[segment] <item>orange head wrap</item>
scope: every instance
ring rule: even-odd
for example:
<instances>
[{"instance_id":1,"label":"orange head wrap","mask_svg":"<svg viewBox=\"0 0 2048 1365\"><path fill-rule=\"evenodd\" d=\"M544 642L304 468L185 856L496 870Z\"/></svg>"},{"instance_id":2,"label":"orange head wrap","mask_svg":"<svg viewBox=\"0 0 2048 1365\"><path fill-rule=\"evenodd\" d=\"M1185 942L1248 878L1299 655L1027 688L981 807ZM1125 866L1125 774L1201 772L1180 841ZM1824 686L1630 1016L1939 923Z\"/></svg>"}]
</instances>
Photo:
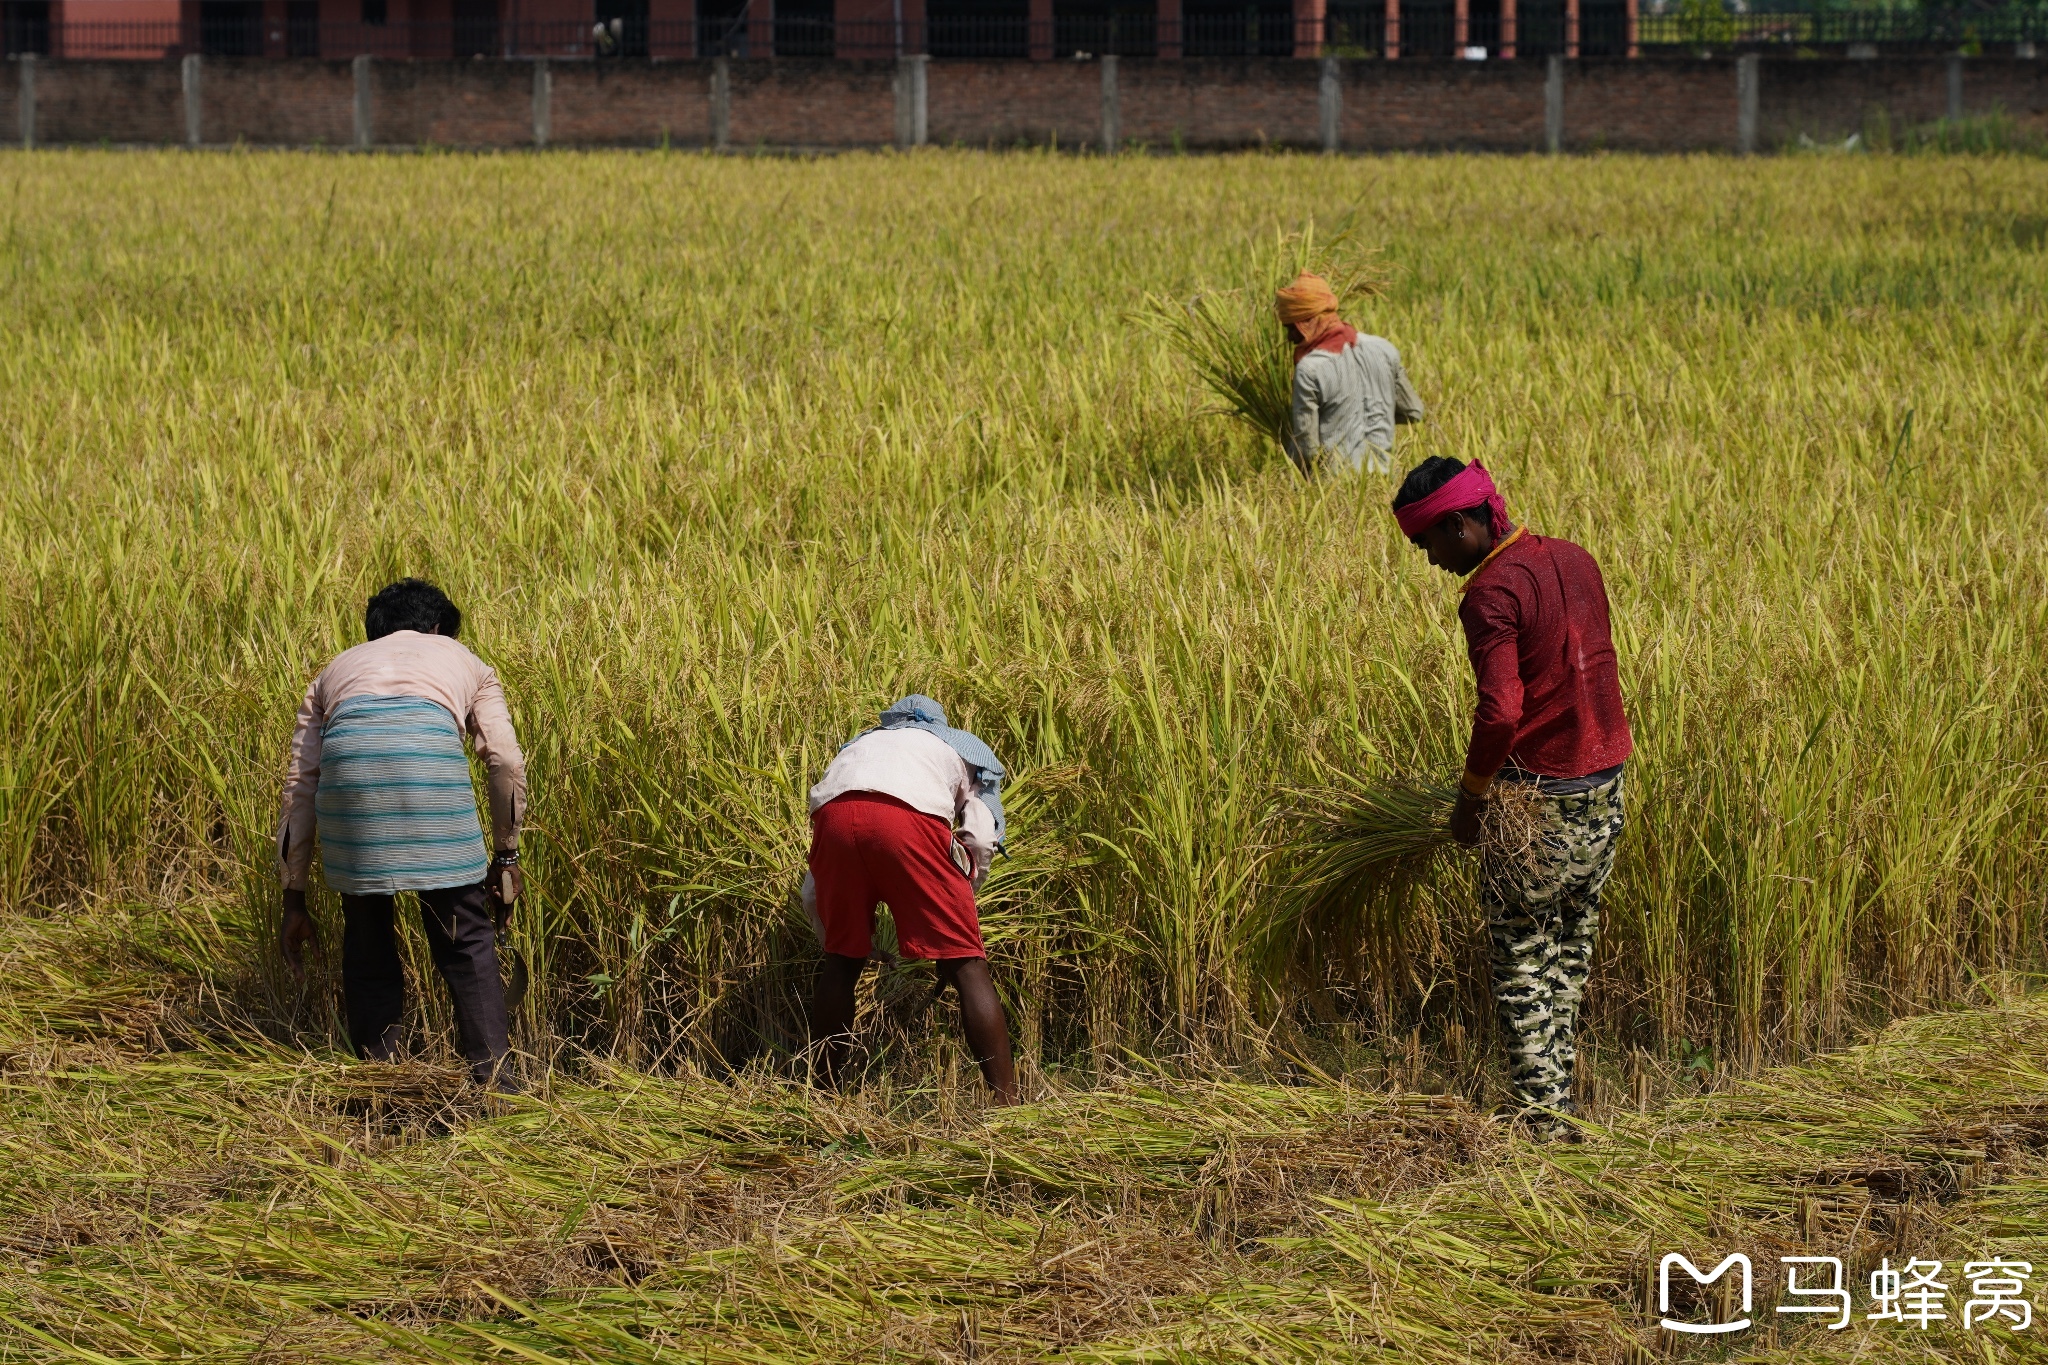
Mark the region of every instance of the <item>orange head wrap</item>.
<instances>
[{"instance_id":1,"label":"orange head wrap","mask_svg":"<svg viewBox=\"0 0 2048 1365\"><path fill-rule=\"evenodd\" d=\"M1298 329L1305 344L1312 345L1333 329L1343 325L1338 317L1338 300L1328 283L1318 276L1303 270L1290 285L1276 292L1276 312L1282 325L1291 324Z\"/></svg>"}]
</instances>

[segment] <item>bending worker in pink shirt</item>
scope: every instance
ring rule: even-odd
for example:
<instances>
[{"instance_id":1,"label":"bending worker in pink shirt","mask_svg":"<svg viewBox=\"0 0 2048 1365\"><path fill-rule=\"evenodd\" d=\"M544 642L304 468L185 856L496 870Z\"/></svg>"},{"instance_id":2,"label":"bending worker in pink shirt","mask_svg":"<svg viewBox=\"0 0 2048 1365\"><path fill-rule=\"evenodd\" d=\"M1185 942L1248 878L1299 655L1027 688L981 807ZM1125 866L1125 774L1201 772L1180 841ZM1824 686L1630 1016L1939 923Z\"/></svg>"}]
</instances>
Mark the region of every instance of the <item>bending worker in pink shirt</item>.
<instances>
[{"instance_id":1,"label":"bending worker in pink shirt","mask_svg":"<svg viewBox=\"0 0 2048 1365\"><path fill-rule=\"evenodd\" d=\"M416 892L432 957L451 994L461 1051L478 1083L507 1086L508 1021L495 938L519 893L518 847L527 790L522 756L496 673L456 640L462 615L437 587L406 578L372 596L365 611L366 642L339 654L310 684L299 712L286 779L278 850L283 888L279 949L294 971L301 970L304 944L317 940L305 893L317 826L325 884L341 895L343 914L342 986L351 1045L364 1059L391 1060L401 1052L405 985L394 926L395 894ZM488 771L495 854L487 858L464 742L467 731Z\"/></svg>"},{"instance_id":2,"label":"bending worker in pink shirt","mask_svg":"<svg viewBox=\"0 0 2048 1365\"><path fill-rule=\"evenodd\" d=\"M999 1105L1016 1102L1017 1088L1005 1016L989 973L974 896L1005 833L999 787L1005 771L988 746L971 733L948 726L943 708L929 697L912 694L882 711L879 725L845 744L810 794L813 834L804 893L826 951L811 1019L827 1081L837 1085L851 1056L856 987L870 957L877 902L888 903L904 956L934 960L940 981L958 992L964 1034Z\"/></svg>"}]
</instances>

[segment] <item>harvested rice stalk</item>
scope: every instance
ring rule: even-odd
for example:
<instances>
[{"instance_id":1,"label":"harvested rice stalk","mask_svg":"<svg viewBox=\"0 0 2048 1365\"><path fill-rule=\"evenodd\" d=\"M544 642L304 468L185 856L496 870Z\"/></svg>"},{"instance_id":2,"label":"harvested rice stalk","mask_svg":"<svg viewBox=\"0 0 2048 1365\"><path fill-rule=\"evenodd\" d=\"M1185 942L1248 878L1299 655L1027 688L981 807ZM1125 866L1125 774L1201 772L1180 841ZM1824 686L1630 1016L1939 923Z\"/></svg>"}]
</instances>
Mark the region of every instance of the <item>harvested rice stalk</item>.
<instances>
[{"instance_id":1,"label":"harvested rice stalk","mask_svg":"<svg viewBox=\"0 0 2048 1365\"><path fill-rule=\"evenodd\" d=\"M1359 250L1349 226L1343 226L1319 247L1312 217L1300 232L1276 235L1270 244L1249 248L1240 274L1250 282L1240 286L1201 290L1187 300L1148 295L1138 317L1189 362L1219 405L1211 411L1241 420L1285 448L1290 432L1293 373L1291 349L1273 311L1273 290L1307 268L1326 277L1342 302L1383 294L1386 280L1375 253Z\"/></svg>"},{"instance_id":2,"label":"harvested rice stalk","mask_svg":"<svg viewBox=\"0 0 2048 1365\"><path fill-rule=\"evenodd\" d=\"M1448 819L1456 798L1456 786L1403 777L1370 781L1335 773L1336 785L1290 792L1292 834L1285 839L1280 860L1291 917L1300 930L1362 960L1384 984L1426 938L1435 947L1439 926L1418 921L1415 892L1445 871L1445 858L1454 848ZM1478 861L1482 875L1512 877L1531 861L1541 831L1540 804L1512 787L1497 787L1485 805Z\"/></svg>"}]
</instances>

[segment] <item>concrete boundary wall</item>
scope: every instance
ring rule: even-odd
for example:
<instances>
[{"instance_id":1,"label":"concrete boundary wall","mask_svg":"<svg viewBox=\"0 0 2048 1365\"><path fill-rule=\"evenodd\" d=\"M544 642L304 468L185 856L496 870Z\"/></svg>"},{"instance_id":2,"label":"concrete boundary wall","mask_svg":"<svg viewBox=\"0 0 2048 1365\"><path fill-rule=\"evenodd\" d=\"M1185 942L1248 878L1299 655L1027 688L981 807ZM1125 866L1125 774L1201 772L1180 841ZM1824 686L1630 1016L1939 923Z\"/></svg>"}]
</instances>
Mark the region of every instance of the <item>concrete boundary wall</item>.
<instances>
[{"instance_id":1,"label":"concrete boundary wall","mask_svg":"<svg viewBox=\"0 0 2048 1365\"><path fill-rule=\"evenodd\" d=\"M877 60L425 61L193 58L156 62L16 58L0 66L0 137L10 145L200 145L531 147L668 146L820 150L897 145L1040 146L1101 150L1106 137L1153 150L1278 146L1331 151L1428 150L1597 150L1770 152L1801 141L1841 141L1881 111L1895 127L1999 110L2048 135L2048 63L2028 59L1935 57L1860 59L1735 58L1472 63L1265 59L1066 61Z\"/></svg>"}]
</instances>

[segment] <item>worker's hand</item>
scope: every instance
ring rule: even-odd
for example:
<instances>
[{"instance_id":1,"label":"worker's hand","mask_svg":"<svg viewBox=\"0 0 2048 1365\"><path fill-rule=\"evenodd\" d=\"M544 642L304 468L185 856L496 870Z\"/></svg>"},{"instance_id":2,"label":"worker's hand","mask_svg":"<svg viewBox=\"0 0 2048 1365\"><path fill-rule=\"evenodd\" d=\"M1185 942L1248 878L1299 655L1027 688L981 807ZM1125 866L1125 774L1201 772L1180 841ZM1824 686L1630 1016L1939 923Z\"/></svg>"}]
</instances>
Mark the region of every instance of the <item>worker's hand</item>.
<instances>
[{"instance_id":1,"label":"worker's hand","mask_svg":"<svg viewBox=\"0 0 2048 1365\"><path fill-rule=\"evenodd\" d=\"M956 831L952 849L953 859L956 865L968 879L972 888L977 891L986 879L992 862L993 850L985 847L962 831Z\"/></svg>"},{"instance_id":2,"label":"worker's hand","mask_svg":"<svg viewBox=\"0 0 2048 1365\"><path fill-rule=\"evenodd\" d=\"M306 908L306 897L303 889L285 889L282 895L282 908L279 926L279 948L281 956L294 975L304 976L303 949L309 941L317 957L321 950L315 923Z\"/></svg>"},{"instance_id":3,"label":"worker's hand","mask_svg":"<svg viewBox=\"0 0 2048 1365\"><path fill-rule=\"evenodd\" d=\"M1481 815L1485 798L1475 795L1461 786L1449 820L1449 827L1452 838L1460 845L1470 847L1477 845L1481 838Z\"/></svg>"},{"instance_id":4,"label":"worker's hand","mask_svg":"<svg viewBox=\"0 0 2048 1365\"><path fill-rule=\"evenodd\" d=\"M494 908L495 927L501 933L509 923L514 907L523 890L523 872L517 863L503 863L494 861L487 876L489 896Z\"/></svg>"}]
</instances>

